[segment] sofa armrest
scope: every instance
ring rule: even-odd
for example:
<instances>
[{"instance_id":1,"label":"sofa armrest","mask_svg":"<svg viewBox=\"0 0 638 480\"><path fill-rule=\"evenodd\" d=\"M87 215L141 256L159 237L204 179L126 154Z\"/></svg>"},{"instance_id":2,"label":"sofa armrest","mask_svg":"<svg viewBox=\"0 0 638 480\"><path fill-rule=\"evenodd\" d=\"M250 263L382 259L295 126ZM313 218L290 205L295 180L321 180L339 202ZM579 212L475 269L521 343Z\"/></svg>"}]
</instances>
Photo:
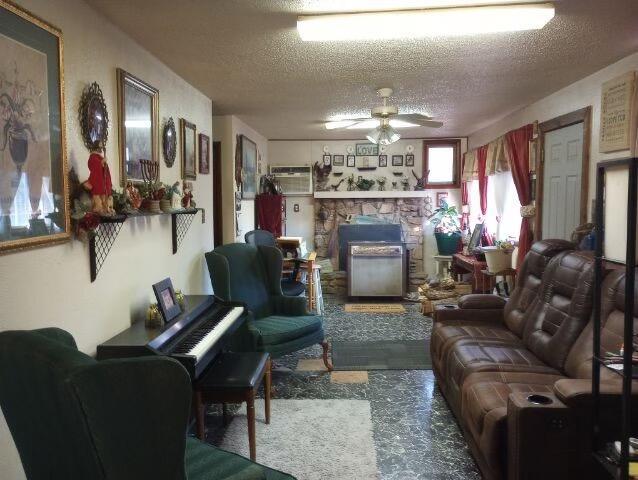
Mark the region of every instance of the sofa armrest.
<instances>
[{"instance_id":1,"label":"sofa armrest","mask_svg":"<svg viewBox=\"0 0 638 480\"><path fill-rule=\"evenodd\" d=\"M503 309L506 303L505 299L497 295L489 294L468 294L459 298L458 304L461 309Z\"/></svg>"},{"instance_id":2,"label":"sofa armrest","mask_svg":"<svg viewBox=\"0 0 638 480\"><path fill-rule=\"evenodd\" d=\"M570 476L575 468L574 462L578 460L577 447L573 441L575 423L572 416L573 412L553 394L537 394L535 398L533 393L511 393L508 398L507 415L507 433L508 443L507 450L508 480L528 480L540 478L578 478Z\"/></svg>"},{"instance_id":3,"label":"sofa armrest","mask_svg":"<svg viewBox=\"0 0 638 480\"><path fill-rule=\"evenodd\" d=\"M554 385L554 392L559 399L571 407L586 408L590 408L593 400L591 379L560 379ZM610 408L620 408L622 392L622 384L620 379L617 381L604 381L600 383L600 395L601 407ZM638 382L634 382L632 400L632 408L638 408Z\"/></svg>"},{"instance_id":4,"label":"sofa armrest","mask_svg":"<svg viewBox=\"0 0 638 480\"><path fill-rule=\"evenodd\" d=\"M271 298L271 303L275 314L289 316L303 316L311 314L307 309L307 297L296 297L280 295L273 295Z\"/></svg>"}]
</instances>

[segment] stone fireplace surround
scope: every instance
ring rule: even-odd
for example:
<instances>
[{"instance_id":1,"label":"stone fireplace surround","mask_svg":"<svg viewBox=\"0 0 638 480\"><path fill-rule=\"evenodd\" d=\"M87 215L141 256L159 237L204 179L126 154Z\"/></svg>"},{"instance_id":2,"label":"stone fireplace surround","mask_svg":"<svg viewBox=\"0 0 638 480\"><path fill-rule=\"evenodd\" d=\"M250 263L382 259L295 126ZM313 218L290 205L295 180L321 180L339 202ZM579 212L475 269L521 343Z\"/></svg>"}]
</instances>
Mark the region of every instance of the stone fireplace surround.
<instances>
[{"instance_id":1,"label":"stone fireplace surround","mask_svg":"<svg viewBox=\"0 0 638 480\"><path fill-rule=\"evenodd\" d=\"M322 273L321 277L323 293L345 296L347 292L347 279L345 271L338 271L338 242L337 233L339 224L345 223L347 215L364 215L385 220L391 223L400 224L405 242L410 255L408 291L414 291L425 281L426 275L424 270L423 253L423 226L426 220L426 201L424 197L416 198L360 198L338 199L314 199L315 222L315 230L314 235L315 249L320 260L329 259L336 271Z\"/></svg>"}]
</instances>

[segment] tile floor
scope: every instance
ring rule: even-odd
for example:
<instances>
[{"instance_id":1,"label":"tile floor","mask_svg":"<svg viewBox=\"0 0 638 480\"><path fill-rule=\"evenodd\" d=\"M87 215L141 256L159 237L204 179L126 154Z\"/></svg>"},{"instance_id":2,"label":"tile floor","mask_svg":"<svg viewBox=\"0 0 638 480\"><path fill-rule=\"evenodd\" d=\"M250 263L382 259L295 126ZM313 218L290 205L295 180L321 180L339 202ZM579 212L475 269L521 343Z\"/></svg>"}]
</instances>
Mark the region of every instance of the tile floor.
<instances>
[{"instance_id":1,"label":"tile floor","mask_svg":"<svg viewBox=\"0 0 638 480\"><path fill-rule=\"evenodd\" d=\"M445 401L436 386L433 373L429 370L418 370L322 373L321 350L318 346L276 360L273 382L277 398L308 399L368 399L371 403L373 426L379 476L381 480L460 479L475 480L481 477L460 431ZM421 315L416 304L406 304L407 313L401 314L344 313L343 300L327 298L324 318L327 339L370 341L388 339L428 339L432 325L430 319ZM219 408L212 407L207 418L207 440L214 444L220 444L224 432L219 417Z\"/></svg>"}]
</instances>

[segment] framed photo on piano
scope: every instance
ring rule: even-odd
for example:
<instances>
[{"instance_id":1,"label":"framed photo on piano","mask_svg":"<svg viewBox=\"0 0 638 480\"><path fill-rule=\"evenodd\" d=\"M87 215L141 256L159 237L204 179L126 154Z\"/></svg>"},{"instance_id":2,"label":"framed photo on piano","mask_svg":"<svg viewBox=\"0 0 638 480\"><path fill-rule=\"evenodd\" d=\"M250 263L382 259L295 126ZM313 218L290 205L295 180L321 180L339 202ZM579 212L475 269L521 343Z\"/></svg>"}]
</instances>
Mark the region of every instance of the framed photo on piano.
<instances>
[{"instance_id":1,"label":"framed photo on piano","mask_svg":"<svg viewBox=\"0 0 638 480\"><path fill-rule=\"evenodd\" d=\"M157 283L152 286L157 300L158 306L165 323L167 323L182 313L181 308L177 300L175 292L170 278L167 278Z\"/></svg>"}]
</instances>

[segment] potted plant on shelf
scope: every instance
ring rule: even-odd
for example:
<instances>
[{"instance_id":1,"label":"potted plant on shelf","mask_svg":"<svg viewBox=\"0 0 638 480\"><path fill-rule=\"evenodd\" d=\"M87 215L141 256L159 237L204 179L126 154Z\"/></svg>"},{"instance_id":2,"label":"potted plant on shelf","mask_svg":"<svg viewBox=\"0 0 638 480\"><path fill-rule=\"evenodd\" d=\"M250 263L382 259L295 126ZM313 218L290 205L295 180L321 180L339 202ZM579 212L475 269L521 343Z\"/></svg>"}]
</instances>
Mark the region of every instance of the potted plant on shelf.
<instances>
[{"instance_id":1,"label":"potted plant on shelf","mask_svg":"<svg viewBox=\"0 0 638 480\"><path fill-rule=\"evenodd\" d=\"M437 244L439 255L451 255L458 252L462 237L459 220L459 215L455 206L449 206L446 201L442 201L440 206L432 214L428 219L434 226L434 233Z\"/></svg>"},{"instance_id":2,"label":"potted plant on shelf","mask_svg":"<svg viewBox=\"0 0 638 480\"><path fill-rule=\"evenodd\" d=\"M512 253L514 249L513 243L509 241L496 241L494 246L486 246L481 248L485 255L485 259L487 264L487 270L490 272L501 272L510 268L512 268Z\"/></svg>"}]
</instances>

